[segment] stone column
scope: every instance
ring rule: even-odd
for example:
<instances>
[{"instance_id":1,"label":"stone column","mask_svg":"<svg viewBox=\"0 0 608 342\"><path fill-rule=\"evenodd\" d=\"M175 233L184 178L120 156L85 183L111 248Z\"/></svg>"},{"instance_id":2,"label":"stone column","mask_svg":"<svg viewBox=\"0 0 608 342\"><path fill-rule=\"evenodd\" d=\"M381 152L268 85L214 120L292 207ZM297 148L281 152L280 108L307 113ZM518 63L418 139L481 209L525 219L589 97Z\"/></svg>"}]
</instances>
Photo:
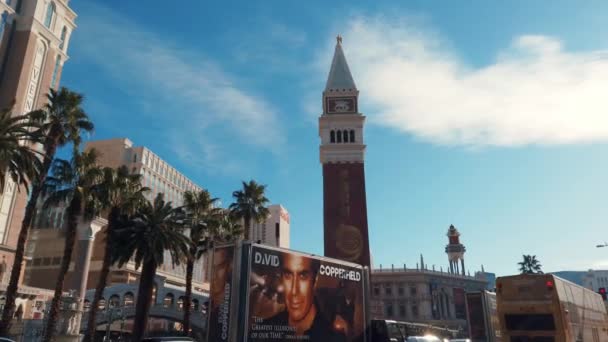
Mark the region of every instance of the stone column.
<instances>
[{"instance_id":1,"label":"stone column","mask_svg":"<svg viewBox=\"0 0 608 342\"><path fill-rule=\"evenodd\" d=\"M77 232L77 239L75 248L74 269L69 288L76 291L75 295L79 298L79 308L82 309L82 304L86 295L87 281L91 260L94 240L96 235L107 223L105 219L97 217L91 221L83 222L79 224Z\"/></svg>"},{"instance_id":2,"label":"stone column","mask_svg":"<svg viewBox=\"0 0 608 342\"><path fill-rule=\"evenodd\" d=\"M67 289L73 291L73 296L76 302L74 303L75 309L72 315L73 323L69 330L73 332L79 333L84 301L86 294L88 276L91 260L94 240L97 233L107 224L107 220L97 217L90 221L80 221L77 230L77 239L75 244L74 267L73 271L69 280Z\"/></svg>"}]
</instances>

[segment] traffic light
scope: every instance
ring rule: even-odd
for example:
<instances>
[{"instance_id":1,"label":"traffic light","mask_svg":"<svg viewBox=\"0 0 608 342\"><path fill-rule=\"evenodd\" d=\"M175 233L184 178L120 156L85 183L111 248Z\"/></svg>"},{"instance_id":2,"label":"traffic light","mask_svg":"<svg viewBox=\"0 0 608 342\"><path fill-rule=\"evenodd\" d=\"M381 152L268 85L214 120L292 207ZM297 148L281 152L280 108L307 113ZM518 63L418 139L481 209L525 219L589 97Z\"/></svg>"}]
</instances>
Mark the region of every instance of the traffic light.
<instances>
[{"instance_id":1,"label":"traffic light","mask_svg":"<svg viewBox=\"0 0 608 342\"><path fill-rule=\"evenodd\" d=\"M599 288L598 292L602 297L605 302L607 299L607 295L606 288L602 287L600 288Z\"/></svg>"}]
</instances>

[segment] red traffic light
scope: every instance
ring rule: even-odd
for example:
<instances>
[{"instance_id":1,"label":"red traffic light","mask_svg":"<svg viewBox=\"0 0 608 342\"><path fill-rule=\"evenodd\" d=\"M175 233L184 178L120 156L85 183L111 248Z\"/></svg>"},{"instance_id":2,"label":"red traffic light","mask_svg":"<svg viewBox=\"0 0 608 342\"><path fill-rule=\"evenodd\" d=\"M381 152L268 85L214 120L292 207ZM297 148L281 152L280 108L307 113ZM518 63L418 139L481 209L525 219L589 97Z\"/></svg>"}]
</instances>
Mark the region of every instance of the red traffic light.
<instances>
[{"instance_id":1,"label":"red traffic light","mask_svg":"<svg viewBox=\"0 0 608 342\"><path fill-rule=\"evenodd\" d=\"M604 288L599 288L599 293L602 294L606 294L606 289Z\"/></svg>"},{"instance_id":2,"label":"red traffic light","mask_svg":"<svg viewBox=\"0 0 608 342\"><path fill-rule=\"evenodd\" d=\"M598 293L601 295L603 300L606 301L607 299L607 297L606 288L602 288L604 287L598 289Z\"/></svg>"},{"instance_id":3,"label":"red traffic light","mask_svg":"<svg viewBox=\"0 0 608 342\"><path fill-rule=\"evenodd\" d=\"M550 290L552 290L554 286L554 285L553 281L550 280L546 282L546 287Z\"/></svg>"}]
</instances>

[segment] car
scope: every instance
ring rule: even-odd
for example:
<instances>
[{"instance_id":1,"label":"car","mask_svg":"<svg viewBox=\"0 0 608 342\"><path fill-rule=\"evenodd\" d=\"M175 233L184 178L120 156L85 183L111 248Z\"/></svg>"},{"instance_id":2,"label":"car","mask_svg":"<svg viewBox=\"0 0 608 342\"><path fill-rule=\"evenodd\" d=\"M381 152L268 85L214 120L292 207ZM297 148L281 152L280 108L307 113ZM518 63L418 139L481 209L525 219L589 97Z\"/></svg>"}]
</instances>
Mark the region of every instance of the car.
<instances>
[{"instance_id":1,"label":"car","mask_svg":"<svg viewBox=\"0 0 608 342\"><path fill-rule=\"evenodd\" d=\"M14 340L4 337L0 337L0 342L15 342Z\"/></svg>"},{"instance_id":2,"label":"car","mask_svg":"<svg viewBox=\"0 0 608 342\"><path fill-rule=\"evenodd\" d=\"M168 341L175 342L190 342L197 341L193 339L188 337L171 336L173 337L150 337L142 339L142 342L170 342Z\"/></svg>"},{"instance_id":3,"label":"car","mask_svg":"<svg viewBox=\"0 0 608 342\"><path fill-rule=\"evenodd\" d=\"M448 341L453 342L471 342L471 340L469 339L451 339Z\"/></svg>"},{"instance_id":4,"label":"car","mask_svg":"<svg viewBox=\"0 0 608 342\"><path fill-rule=\"evenodd\" d=\"M406 342L441 342L441 338L440 340L438 337L431 335L426 335L424 336L411 336L407 337Z\"/></svg>"}]
</instances>

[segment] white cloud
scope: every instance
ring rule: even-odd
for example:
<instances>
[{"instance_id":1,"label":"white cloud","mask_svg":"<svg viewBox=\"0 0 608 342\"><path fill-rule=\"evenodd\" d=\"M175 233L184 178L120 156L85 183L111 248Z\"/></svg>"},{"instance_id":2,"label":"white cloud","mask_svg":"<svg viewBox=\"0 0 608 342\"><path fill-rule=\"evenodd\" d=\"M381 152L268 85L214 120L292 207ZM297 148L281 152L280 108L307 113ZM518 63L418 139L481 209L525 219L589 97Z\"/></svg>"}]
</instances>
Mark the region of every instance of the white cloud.
<instances>
[{"instance_id":1,"label":"white cloud","mask_svg":"<svg viewBox=\"0 0 608 342\"><path fill-rule=\"evenodd\" d=\"M218 160L217 151L212 142L217 139L233 147L240 144L252 145L277 154L285 139L276 109L261 96L246 89L237 77L224 70L212 59L199 53L194 47L176 45L174 40L156 34L111 10L91 3L85 5L81 13L81 23L75 39L80 39L73 46L82 53L87 62L94 62L121 89L135 97L144 112L150 116L141 118L161 127L176 150L176 155L187 161L200 163ZM219 164L229 165L234 151L223 151L225 160Z\"/></svg>"},{"instance_id":2,"label":"white cloud","mask_svg":"<svg viewBox=\"0 0 608 342\"><path fill-rule=\"evenodd\" d=\"M495 62L481 67L473 67L459 59L448 45L437 36L403 22L382 17L360 18L351 19L343 35L345 52L356 82L361 92L361 100L371 122L391 127L434 143L473 146L516 146L530 144L550 145L607 141L608 135L608 54L604 51L568 52L557 38L535 35L525 35L514 38L512 44L498 53ZM325 76L334 47L325 49L317 62Z\"/></svg>"}]
</instances>

